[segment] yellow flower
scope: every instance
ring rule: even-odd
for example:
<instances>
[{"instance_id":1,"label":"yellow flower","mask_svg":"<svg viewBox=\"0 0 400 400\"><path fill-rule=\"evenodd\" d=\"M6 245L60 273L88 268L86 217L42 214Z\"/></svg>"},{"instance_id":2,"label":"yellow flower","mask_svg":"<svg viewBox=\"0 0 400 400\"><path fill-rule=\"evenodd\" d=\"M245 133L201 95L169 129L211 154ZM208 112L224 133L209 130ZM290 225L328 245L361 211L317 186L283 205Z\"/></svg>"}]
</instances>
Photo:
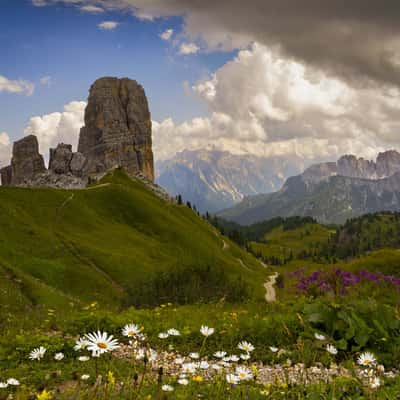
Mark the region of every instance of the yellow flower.
<instances>
[{"instance_id":1,"label":"yellow flower","mask_svg":"<svg viewBox=\"0 0 400 400\"><path fill-rule=\"evenodd\" d=\"M52 398L51 392L49 392L45 389L41 392L43 393L37 394L37 400L51 400Z\"/></svg>"},{"instance_id":2,"label":"yellow flower","mask_svg":"<svg viewBox=\"0 0 400 400\"><path fill-rule=\"evenodd\" d=\"M257 377L258 376L258 372L259 372L257 367L254 365L252 365L251 368L252 374L253 372L254 377Z\"/></svg>"},{"instance_id":3,"label":"yellow flower","mask_svg":"<svg viewBox=\"0 0 400 400\"><path fill-rule=\"evenodd\" d=\"M108 384L112 386L115 386L115 377L112 371L109 371L107 377Z\"/></svg>"},{"instance_id":4,"label":"yellow flower","mask_svg":"<svg viewBox=\"0 0 400 400\"><path fill-rule=\"evenodd\" d=\"M203 377L198 375L196 376L195 376L191 379L195 382L199 382L199 383L203 382Z\"/></svg>"}]
</instances>

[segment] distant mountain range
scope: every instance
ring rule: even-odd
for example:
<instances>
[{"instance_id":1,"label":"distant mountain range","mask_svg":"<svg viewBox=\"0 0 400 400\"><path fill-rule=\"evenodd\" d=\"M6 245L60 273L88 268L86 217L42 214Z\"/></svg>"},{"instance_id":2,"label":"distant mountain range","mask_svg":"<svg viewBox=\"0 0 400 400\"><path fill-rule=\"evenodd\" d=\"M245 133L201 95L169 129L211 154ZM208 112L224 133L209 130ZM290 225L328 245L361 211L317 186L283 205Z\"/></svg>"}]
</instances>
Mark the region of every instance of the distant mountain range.
<instances>
[{"instance_id":1,"label":"distant mountain range","mask_svg":"<svg viewBox=\"0 0 400 400\"><path fill-rule=\"evenodd\" d=\"M400 211L400 155L397 151L391 150L378 155L376 162L367 160L350 155L343 156L336 162L323 163L314 165L308 168L301 174L289 178L280 190L273 193L247 197L239 204L218 214L221 217L245 225L279 216L286 217L295 215L312 217L323 223L342 223L350 218L373 212L384 211Z\"/></svg>"},{"instance_id":2,"label":"distant mountain range","mask_svg":"<svg viewBox=\"0 0 400 400\"><path fill-rule=\"evenodd\" d=\"M289 159L282 157L272 157L266 158L249 155L234 155L230 153L213 150L204 150L190 151L186 150L175 155L172 159L156 162L156 182L173 195L181 194L184 200L196 205L197 209L201 212L216 212L233 206L241 201L247 196L273 192L281 188L287 178L302 171L304 167L304 163L300 158L296 157Z\"/></svg>"}]
</instances>

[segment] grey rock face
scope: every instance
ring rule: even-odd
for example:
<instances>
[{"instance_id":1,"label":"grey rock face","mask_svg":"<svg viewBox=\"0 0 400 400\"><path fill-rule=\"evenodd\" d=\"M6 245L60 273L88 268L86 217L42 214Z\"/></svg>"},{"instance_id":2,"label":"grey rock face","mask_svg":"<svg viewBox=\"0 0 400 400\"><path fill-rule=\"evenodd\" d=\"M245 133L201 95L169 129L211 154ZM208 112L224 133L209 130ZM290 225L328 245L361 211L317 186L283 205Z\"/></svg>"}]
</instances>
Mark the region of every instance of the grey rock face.
<instances>
[{"instance_id":1,"label":"grey rock face","mask_svg":"<svg viewBox=\"0 0 400 400\"><path fill-rule=\"evenodd\" d=\"M376 167L377 175L380 177L389 177L396 173L400 171L400 153L396 151L392 150L393 151L388 151L383 153L379 153L377 160Z\"/></svg>"},{"instance_id":2,"label":"grey rock face","mask_svg":"<svg viewBox=\"0 0 400 400\"><path fill-rule=\"evenodd\" d=\"M87 161L85 156L81 153L79 152L75 152L77 153L73 153L70 163L70 170L73 175L78 177L82 177L85 166Z\"/></svg>"},{"instance_id":3,"label":"grey rock face","mask_svg":"<svg viewBox=\"0 0 400 400\"><path fill-rule=\"evenodd\" d=\"M357 178L366 179L377 179L376 166L375 162L361 158L357 158L353 155L347 155L340 158L337 163L338 171L338 175Z\"/></svg>"},{"instance_id":4,"label":"grey rock face","mask_svg":"<svg viewBox=\"0 0 400 400\"><path fill-rule=\"evenodd\" d=\"M9 186L11 185L12 177L12 168L10 164L9 166L3 167L0 171L1 184L4 186Z\"/></svg>"},{"instance_id":5,"label":"grey rock face","mask_svg":"<svg viewBox=\"0 0 400 400\"><path fill-rule=\"evenodd\" d=\"M70 172L70 164L73 156L72 149L71 145L61 143L54 149L50 149L49 170L57 174L66 174Z\"/></svg>"},{"instance_id":6,"label":"grey rock face","mask_svg":"<svg viewBox=\"0 0 400 400\"><path fill-rule=\"evenodd\" d=\"M93 175L104 172L117 167L121 167L129 173L134 174L141 172L150 180L154 181L154 171L151 132L152 132L151 118L144 89L135 81L127 79L107 78L101 78L92 85L87 107L85 113L85 126L81 129L79 141L78 151L86 157L85 175Z\"/></svg>"},{"instance_id":7,"label":"grey rock face","mask_svg":"<svg viewBox=\"0 0 400 400\"><path fill-rule=\"evenodd\" d=\"M39 148L37 139L35 135L30 135L14 143L13 148L13 154L11 163L12 171L12 177L11 181L12 185L20 185L33 178L37 175L46 171L46 169L43 157L39 153Z\"/></svg>"}]
</instances>

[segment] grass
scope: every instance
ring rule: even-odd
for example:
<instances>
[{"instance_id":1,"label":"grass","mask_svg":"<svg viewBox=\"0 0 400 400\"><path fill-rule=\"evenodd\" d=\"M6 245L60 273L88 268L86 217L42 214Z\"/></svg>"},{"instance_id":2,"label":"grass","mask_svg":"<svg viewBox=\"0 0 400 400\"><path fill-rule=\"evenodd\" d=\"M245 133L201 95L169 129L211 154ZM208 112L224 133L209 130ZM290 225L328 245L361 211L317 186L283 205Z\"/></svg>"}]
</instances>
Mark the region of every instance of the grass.
<instances>
[{"instance_id":1,"label":"grass","mask_svg":"<svg viewBox=\"0 0 400 400\"><path fill-rule=\"evenodd\" d=\"M132 305L155 305L169 301L188 303L201 299L208 301L226 297L237 300L249 298L262 299L264 294L262 284L267 273L257 260L232 243L224 250L222 240L212 227L187 207L165 202L153 194L140 181L131 181L122 171L116 171L104 179L98 187L92 187L88 190L71 190L0 188L0 267L2 295L6 299L16 298L20 308L37 304L52 306L68 307L71 302L75 304L96 301L108 308L116 309ZM13 301L4 303L14 308ZM245 264L246 268L240 264L239 259Z\"/></svg>"},{"instance_id":2,"label":"grass","mask_svg":"<svg viewBox=\"0 0 400 400\"><path fill-rule=\"evenodd\" d=\"M306 224L306 225L293 229L289 229L285 230L281 225L265 235L260 242L250 242L250 249L254 254L258 254L263 258L267 259L276 258L282 261L289 258L294 259L305 253L311 253L315 251L320 247L326 244L333 231L319 224Z\"/></svg>"}]
</instances>

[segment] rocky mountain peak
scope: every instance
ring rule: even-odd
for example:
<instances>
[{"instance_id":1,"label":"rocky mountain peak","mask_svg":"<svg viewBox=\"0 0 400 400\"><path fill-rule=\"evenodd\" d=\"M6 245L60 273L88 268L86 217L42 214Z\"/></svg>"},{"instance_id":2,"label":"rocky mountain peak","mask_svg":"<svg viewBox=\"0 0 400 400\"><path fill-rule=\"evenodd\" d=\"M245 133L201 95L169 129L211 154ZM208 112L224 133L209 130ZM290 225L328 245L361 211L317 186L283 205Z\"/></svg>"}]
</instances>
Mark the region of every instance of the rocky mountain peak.
<instances>
[{"instance_id":1,"label":"rocky mountain peak","mask_svg":"<svg viewBox=\"0 0 400 400\"><path fill-rule=\"evenodd\" d=\"M151 134L152 134L151 118L147 100L144 90L136 81L125 78L121 79L105 77L98 80L91 87L88 103L85 113L85 126L81 129L79 141L79 151L74 153L71 145L62 143L50 150L49 169L46 169L43 157L39 153L39 146L36 136L30 135L14 143L11 165L0 170L1 181L3 185L21 186L41 186L75 188L84 187L89 181L100 177L112 169L121 168L131 175L142 175L149 181L154 182L154 172Z\"/></svg>"},{"instance_id":2,"label":"rocky mountain peak","mask_svg":"<svg viewBox=\"0 0 400 400\"><path fill-rule=\"evenodd\" d=\"M131 174L142 172L149 180L154 181L154 171L151 133L152 129L151 119L147 99L143 87L133 80L106 77L98 80L92 85L85 114L85 126L81 129L78 149L87 159L86 173L90 175L105 172L116 167L121 167Z\"/></svg>"}]
</instances>

